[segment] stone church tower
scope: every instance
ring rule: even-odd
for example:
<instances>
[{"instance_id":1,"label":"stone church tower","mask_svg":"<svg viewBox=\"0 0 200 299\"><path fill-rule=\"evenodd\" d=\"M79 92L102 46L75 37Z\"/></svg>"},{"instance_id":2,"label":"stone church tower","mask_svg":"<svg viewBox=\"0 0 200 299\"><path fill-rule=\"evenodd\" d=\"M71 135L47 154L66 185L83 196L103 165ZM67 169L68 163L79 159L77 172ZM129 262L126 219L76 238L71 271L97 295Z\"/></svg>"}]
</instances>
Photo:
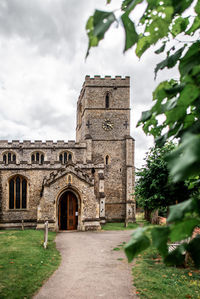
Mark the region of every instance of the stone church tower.
<instances>
[{"instance_id":1,"label":"stone church tower","mask_svg":"<svg viewBox=\"0 0 200 299\"><path fill-rule=\"evenodd\" d=\"M98 76L91 78L87 75L77 105L77 118L76 137L78 142L85 140L90 143L91 149L91 158L94 164L100 163L104 164L104 169L101 174L104 182L102 185L104 192L99 192L101 216L109 220L117 221L126 217L132 219L133 215L133 200L131 195L133 191L134 171L134 142L132 137L130 137L130 77L124 79L117 75L114 79L109 76L102 78Z\"/></svg>"},{"instance_id":2,"label":"stone church tower","mask_svg":"<svg viewBox=\"0 0 200 299\"><path fill-rule=\"evenodd\" d=\"M51 141L25 141L21 142L17 141L10 142L6 141L0 141L0 228L17 227L24 221L25 226L39 228L43 227L44 221L48 220L51 228L55 230L75 229L82 230L99 229L101 224L107 222L120 221L133 222L135 218L135 203L132 195L134 180L134 141L130 134L130 78L118 76L112 79L109 75L104 78L97 76L93 78L86 76L77 104L76 141L59 141L55 142Z\"/></svg>"}]
</instances>

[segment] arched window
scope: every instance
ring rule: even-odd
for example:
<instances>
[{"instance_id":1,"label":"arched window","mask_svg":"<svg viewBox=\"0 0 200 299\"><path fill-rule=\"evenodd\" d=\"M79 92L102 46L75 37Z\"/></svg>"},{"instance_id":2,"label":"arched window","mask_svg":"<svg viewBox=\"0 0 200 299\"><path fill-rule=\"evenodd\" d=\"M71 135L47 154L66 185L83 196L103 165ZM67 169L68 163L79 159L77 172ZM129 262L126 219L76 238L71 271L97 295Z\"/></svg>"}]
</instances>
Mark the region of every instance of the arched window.
<instances>
[{"instance_id":1,"label":"arched window","mask_svg":"<svg viewBox=\"0 0 200 299\"><path fill-rule=\"evenodd\" d=\"M39 159L40 155L38 151L36 154L36 160L39 164Z\"/></svg>"},{"instance_id":2,"label":"arched window","mask_svg":"<svg viewBox=\"0 0 200 299\"><path fill-rule=\"evenodd\" d=\"M9 183L9 209L14 209L14 181L12 178Z\"/></svg>"},{"instance_id":3,"label":"arched window","mask_svg":"<svg viewBox=\"0 0 200 299\"><path fill-rule=\"evenodd\" d=\"M41 158L41 164L43 164L44 160L44 155L42 153Z\"/></svg>"},{"instance_id":4,"label":"arched window","mask_svg":"<svg viewBox=\"0 0 200 299\"><path fill-rule=\"evenodd\" d=\"M44 162L44 154L40 152L36 152L31 155L31 159L32 163L43 164Z\"/></svg>"},{"instance_id":5,"label":"arched window","mask_svg":"<svg viewBox=\"0 0 200 299\"><path fill-rule=\"evenodd\" d=\"M109 158L108 154L105 158L105 164L108 165L109 163Z\"/></svg>"},{"instance_id":6,"label":"arched window","mask_svg":"<svg viewBox=\"0 0 200 299\"><path fill-rule=\"evenodd\" d=\"M106 93L105 103L105 107L108 108L109 108L109 103L110 105L109 100L109 93Z\"/></svg>"},{"instance_id":7,"label":"arched window","mask_svg":"<svg viewBox=\"0 0 200 299\"><path fill-rule=\"evenodd\" d=\"M64 152L64 163L68 162L67 161L67 154L68 153Z\"/></svg>"},{"instance_id":8,"label":"arched window","mask_svg":"<svg viewBox=\"0 0 200 299\"><path fill-rule=\"evenodd\" d=\"M63 164L65 164L69 162L72 162L73 157L72 153L68 152L63 152L61 153L60 153L59 157L59 161Z\"/></svg>"},{"instance_id":9,"label":"arched window","mask_svg":"<svg viewBox=\"0 0 200 299\"><path fill-rule=\"evenodd\" d=\"M22 177L17 175L16 177L12 178L9 182L9 209L26 209L27 205L27 181L26 179Z\"/></svg>"},{"instance_id":10,"label":"arched window","mask_svg":"<svg viewBox=\"0 0 200 299\"><path fill-rule=\"evenodd\" d=\"M3 155L3 162L6 164L12 163L16 163L16 154L15 154L12 152L8 152L4 154Z\"/></svg>"}]
</instances>

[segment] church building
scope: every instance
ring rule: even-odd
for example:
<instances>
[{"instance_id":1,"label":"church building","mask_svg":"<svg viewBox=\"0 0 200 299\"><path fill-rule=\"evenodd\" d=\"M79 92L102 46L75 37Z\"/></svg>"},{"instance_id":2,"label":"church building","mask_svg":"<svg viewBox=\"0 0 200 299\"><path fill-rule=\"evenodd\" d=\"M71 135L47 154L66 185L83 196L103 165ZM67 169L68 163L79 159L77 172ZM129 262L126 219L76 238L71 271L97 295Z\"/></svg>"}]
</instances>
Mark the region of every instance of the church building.
<instances>
[{"instance_id":1,"label":"church building","mask_svg":"<svg viewBox=\"0 0 200 299\"><path fill-rule=\"evenodd\" d=\"M101 228L101 224L108 222L133 222L135 218L135 202L133 197L134 177L134 140L130 135L130 78L118 76L101 78L100 76L86 76L77 103L76 141L60 141L55 142L50 140L43 142L39 140L32 142L28 140L21 141L15 140L11 142L0 140L0 229L11 228L20 228L23 220L24 228L35 228L39 229L44 227L44 222L48 220L50 229L57 231L62 230L97 230Z\"/></svg>"}]
</instances>

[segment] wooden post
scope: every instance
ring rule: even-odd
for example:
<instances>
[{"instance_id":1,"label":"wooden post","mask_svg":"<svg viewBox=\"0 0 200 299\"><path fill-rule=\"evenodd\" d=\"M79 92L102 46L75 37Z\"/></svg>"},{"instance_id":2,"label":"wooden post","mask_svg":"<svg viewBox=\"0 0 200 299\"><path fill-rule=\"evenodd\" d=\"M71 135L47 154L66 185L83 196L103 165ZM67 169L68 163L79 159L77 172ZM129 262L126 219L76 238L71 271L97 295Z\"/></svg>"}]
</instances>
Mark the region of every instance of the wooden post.
<instances>
[{"instance_id":1,"label":"wooden post","mask_svg":"<svg viewBox=\"0 0 200 299\"><path fill-rule=\"evenodd\" d=\"M22 220L22 230L24 230L24 220Z\"/></svg>"},{"instance_id":2,"label":"wooden post","mask_svg":"<svg viewBox=\"0 0 200 299\"><path fill-rule=\"evenodd\" d=\"M48 240L48 221L46 221L44 225L44 244L43 245L45 249L47 248Z\"/></svg>"}]
</instances>

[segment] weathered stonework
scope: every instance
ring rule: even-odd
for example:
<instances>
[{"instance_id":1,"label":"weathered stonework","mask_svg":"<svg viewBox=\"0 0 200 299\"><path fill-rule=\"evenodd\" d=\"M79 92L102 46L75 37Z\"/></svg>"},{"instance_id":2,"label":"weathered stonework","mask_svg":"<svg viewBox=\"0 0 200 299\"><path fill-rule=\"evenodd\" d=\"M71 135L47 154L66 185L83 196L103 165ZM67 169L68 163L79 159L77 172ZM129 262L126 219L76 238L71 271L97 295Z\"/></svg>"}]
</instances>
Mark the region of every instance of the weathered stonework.
<instances>
[{"instance_id":1,"label":"weathered stonework","mask_svg":"<svg viewBox=\"0 0 200 299\"><path fill-rule=\"evenodd\" d=\"M17 140L11 142L0 140L0 228L20 227L23 219L25 227L33 227L42 228L45 220L49 220L49 226L54 230L58 230L62 227L60 218L65 217L65 212L61 206L61 199L69 194L76 200L73 213L76 223L75 227L79 230L87 230L100 229L100 224L109 221L120 221L133 222L135 218L135 202L132 195L134 183L134 141L130 134L130 81L129 77L122 78L117 75L114 79L107 75L104 79L97 75L92 78L86 76L77 104L77 116L76 141L60 141L54 142L50 140L45 142L39 141L32 142L28 140L21 142ZM22 196L26 196L26 207L22 209ZM16 178L20 178L21 186L17 187ZM17 208L17 198L20 198L20 207ZM22 186L22 182L26 181L26 190ZM15 184L12 190L11 181ZM14 203L14 209L11 204L12 199ZM106 121L111 123L107 127ZM65 206L69 209L68 202ZM66 229L70 229L67 223Z\"/></svg>"}]
</instances>

